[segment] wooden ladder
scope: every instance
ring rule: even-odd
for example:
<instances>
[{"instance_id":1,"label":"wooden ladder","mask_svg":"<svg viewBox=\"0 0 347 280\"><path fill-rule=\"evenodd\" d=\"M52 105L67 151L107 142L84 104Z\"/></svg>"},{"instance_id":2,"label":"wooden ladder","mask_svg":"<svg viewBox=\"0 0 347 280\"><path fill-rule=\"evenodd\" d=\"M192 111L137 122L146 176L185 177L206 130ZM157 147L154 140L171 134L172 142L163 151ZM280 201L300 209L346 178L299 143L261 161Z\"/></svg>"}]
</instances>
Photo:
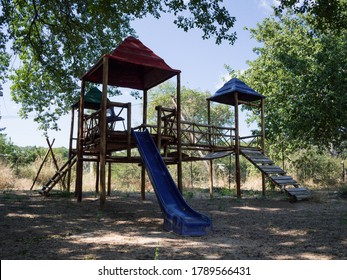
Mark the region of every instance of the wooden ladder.
<instances>
[{"instance_id":1,"label":"wooden ladder","mask_svg":"<svg viewBox=\"0 0 347 280\"><path fill-rule=\"evenodd\" d=\"M240 149L240 153L255 166L271 180L274 184L278 186L287 193L295 200L303 200L311 198L311 193L306 187L301 187L299 183L290 176L286 174L286 173L283 169L276 165L274 163L271 159L265 156L260 150L250 149Z\"/></svg>"},{"instance_id":2,"label":"wooden ladder","mask_svg":"<svg viewBox=\"0 0 347 280\"><path fill-rule=\"evenodd\" d=\"M42 188L38 192L43 195L47 195L50 191L64 176L72 167L76 162L77 161L77 157L75 153L74 155L72 155L64 165L58 170L56 172Z\"/></svg>"}]
</instances>

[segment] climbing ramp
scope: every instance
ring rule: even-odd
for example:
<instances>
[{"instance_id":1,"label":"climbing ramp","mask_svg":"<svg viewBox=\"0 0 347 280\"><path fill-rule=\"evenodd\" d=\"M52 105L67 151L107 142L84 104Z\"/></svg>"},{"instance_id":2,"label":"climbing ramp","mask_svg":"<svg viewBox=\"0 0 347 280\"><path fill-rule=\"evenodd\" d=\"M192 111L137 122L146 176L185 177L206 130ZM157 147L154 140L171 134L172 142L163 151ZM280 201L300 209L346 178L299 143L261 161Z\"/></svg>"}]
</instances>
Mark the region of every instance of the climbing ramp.
<instances>
[{"instance_id":1,"label":"climbing ramp","mask_svg":"<svg viewBox=\"0 0 347 280\"><path fill-rule=\"evenodd\" d=\"M39 190L39 193L43 195L47 195L51 190L65 175L72 167L76 162L77 160L76 154L72 155L64 165L58 170L56 172L42 188L42 189Z\"/></svg>"},{"instance_id":2,"label":"climbing ramp","mask_svg":"<svg viewBox=\"0 0 347 280\"><path fill-rule=\"evenodd\" d=\"M286 192L290 196L295 200L303 200L311 198L311 193L308 189L304 187L300 187L300 184L294 179L290 176L286 174L286 173L283 169L276 165L274 163L271 159L265 156L260 150L250 149L240 149L240 153L247 159L272 181L276 185Z\"/></svg>"}]
</instances>

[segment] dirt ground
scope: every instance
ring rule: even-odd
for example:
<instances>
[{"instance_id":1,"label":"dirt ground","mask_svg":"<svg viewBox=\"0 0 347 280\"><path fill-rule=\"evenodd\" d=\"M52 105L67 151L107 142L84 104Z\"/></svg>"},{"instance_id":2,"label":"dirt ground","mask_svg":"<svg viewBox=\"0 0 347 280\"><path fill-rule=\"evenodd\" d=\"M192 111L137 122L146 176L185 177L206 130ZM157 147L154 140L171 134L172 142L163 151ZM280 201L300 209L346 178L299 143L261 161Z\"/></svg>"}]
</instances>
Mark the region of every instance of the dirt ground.
<instances>
[{"instance_id":1,"label":"dirt ground","mask_svg":"<svg viewBox=\"0 0 347 280\"><path fill-rule=\"evenodd\" d=\"M99 211L99 200L92 194L85 194L82 202L78 203L73 196L64 196L58 193L43 197L34 192L15 190L0 193L0 237L1 259L158 259L263 259L267 260L276 259L298 260L309 259L347 259L347 198L339 193L320 194L320 199L291 203L286 196L281 195L264 198L245 195L243 199L221 196L211 199L206 195L194 195L186 200L194 209L211 217L213 222L213 229L204 237L182 237L163 230L163 221L156 198L153 193L148 193L146 201L142 201L139 193L117 193L107 198L104 212Z\"/></svg>"}]
</instances>

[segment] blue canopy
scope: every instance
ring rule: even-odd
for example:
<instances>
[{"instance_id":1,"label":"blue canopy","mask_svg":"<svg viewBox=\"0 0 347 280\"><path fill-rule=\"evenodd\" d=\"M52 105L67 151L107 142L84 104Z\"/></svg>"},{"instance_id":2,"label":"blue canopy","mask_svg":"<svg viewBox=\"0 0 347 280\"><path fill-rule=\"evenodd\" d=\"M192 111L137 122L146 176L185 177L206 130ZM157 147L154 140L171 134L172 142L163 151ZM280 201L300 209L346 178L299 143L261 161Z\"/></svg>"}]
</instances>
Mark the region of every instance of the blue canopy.
<instances>
[{"instance_id":1,"label":"blue canopy","mask_svg":"<svg viewBox=\"0 0 347 280\"><path fill-rule=\"evenodd\" d=\"M266 97L262 95L255 91L243 82L237 78L233 78L224 84L223 87L218 90L213 96L209 98L209 100L220 103L231 105L235 105L234 100L234 94L238 92L238 100L247 102L251 102L265 98Z\"/></svg>"}]
</instances>

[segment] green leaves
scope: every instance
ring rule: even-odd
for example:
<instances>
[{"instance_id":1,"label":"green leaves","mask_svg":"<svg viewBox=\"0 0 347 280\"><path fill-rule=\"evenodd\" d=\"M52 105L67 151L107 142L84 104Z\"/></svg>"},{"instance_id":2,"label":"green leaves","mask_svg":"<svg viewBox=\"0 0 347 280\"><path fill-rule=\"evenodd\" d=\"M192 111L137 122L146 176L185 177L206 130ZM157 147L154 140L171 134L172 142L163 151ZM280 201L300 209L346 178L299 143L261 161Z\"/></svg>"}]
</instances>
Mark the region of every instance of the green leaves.
<instances>
[{"instance_id":1,"label":"green leaves","mask_svg":"<svg viewBox=\"0 0 347 280\"><path fill-rule=\"evenodd\" d=\"M308 15L308 22L318 30L323 31L330 30L336 32L342 31L346 29L347 25L347 0L319 0L315 1L309 0L280 0L280 4L275 10L278 15L284 12L285 9L292 9L295 13Z\"/></svg>"}]
</instances>

